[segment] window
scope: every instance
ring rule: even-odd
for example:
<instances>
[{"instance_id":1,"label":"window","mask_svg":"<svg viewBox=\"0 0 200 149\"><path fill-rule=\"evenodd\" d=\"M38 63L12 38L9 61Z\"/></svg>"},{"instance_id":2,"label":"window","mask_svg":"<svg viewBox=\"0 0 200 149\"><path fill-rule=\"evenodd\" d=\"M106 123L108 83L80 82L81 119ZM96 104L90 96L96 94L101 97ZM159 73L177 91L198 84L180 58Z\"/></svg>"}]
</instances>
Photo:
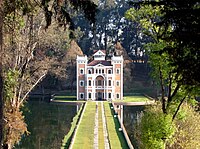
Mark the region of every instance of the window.
<instances>
[{"instance_id":1,"label":"window","mask_svg":"<svg viewBox=\"0 0 200 149\"><path fill-rule=\"evenodd\" d=\"M104 68L102 71L103 75L104 73Z\"/></svg>"},{"instance_id":2,"label":"window","mask_svg":"<svg viewBox=\"0 0 200 149\"><path fill-rule=\"evenodd\" d=\"M120 68L117 68L116 70L116 74L120 74Z\"/></svg>"},{"instance_id":3,"label":"window","mask_svg":"<svg viewBox=\"0 0 200 149\"><path fill-rule=\"evenodd\" d=\"M88 81L88 86L91 86L91 80Z\"/></svg>"},{"instance_id":4,"label":"window","mask_svg":"<svg viewBox=\"0 0 200 149\"><path fill-rule=\"evenodd\" d=\"M80 70L80 74L84 74L84 69L82 67Z\"/></svg>"},{"instance_id":5,"label":"window","mask_svg":"<svg viewBox=\"0 0 200 149\"><path fill-rule=\"evenodd\" d=\"M98 71L96 68L96 73L97 75Z\"/></svg>"},{"instance_id":6,"label":"window","mask_svg":"<svg viewBox=\"0 0 200 149\"><path fill-rule=\"evenodd\" d=\"M98 80L98 86L101 86L101 80Z\"/></svg>"},{"instance_id":7,"label":"window","mask_svg":"<svg viewBox=\"0 0 200 149\"><path fill-rule=\"evenodd\" d=\"M80 82L80 86L84 86L84 81L82 79Z\"/></svg>"},{"instance_id":8,"label":"window","mask_svg":"<svg viewBox=\"0 0 200 149\"><path fill-rule=\"evenodd\" d=\"M91 93L88 93L88 98L91 99Z\"/></svg>"},{"instance_id":9,"label":"window","mask_svg":"<svg viewBox=\"0 0 200 149\"><path fill-rule=\"evenodd\" d=\"M108 86L111 86L112 83L110 79L108 82Z\"/></svg>"},{"instance_id":10,"label":"window","mask_svg":"<svg viewBox=\"0 0 200 149\"><path fill-rule=\"evenodd\" d=\"M108 93L108 98L111 98L111 93Z\"/></svg>"},{"instance_id":11,"label":"window","mask_svg":"<svg viewBox=\"0 0 200 149\"><path fill-rule=\"evenodd\" d=\"M117 100L118 99L120 98L120 94L118 92L116 95Z\"/></svg>"},{"instance_id":12,"label":"window","mask_svg":"<svg viewBox=\"0 0 200 149\"><path fill-rule=\"evenodd\" d=\"M99 74L101 74L101 69L99 69Z\"/></svg>"},{"instance_id":13,"label":"window","mask_svg":"<svg viewBox=\"0 0 200 149\"><path fill-rule=\"evenodd\" d=\"M80 93L80 99L83 99L84 97L84 93Z\"/></svg>"},{"instance_id":14,"label":"window","mask_svg":"<svg viewBox=\"0 0 200 149\"><path fill-rule=\"evenodd\" d=\"M108 72L108 74L112 74L112 70L109 69Z\"/></svg>"},{"instance_id":15,"label":"window","mask_svg":"<svg viewBox=\"0 0 200 149\"><path fill-rule=\"evenodd\" d=\"M89 69L88 72L88 74L92 74L92 70Z\"/></svg>"},{"instance_id":16,"label":"window","mask_svg":"<svg viewBox=\"0 0 200 149\"><path fill-rule=\"evenodd\" d=\"M120 86L120 81L116 81L116 85L119 86Z\"/></svg>"}]
</instances>

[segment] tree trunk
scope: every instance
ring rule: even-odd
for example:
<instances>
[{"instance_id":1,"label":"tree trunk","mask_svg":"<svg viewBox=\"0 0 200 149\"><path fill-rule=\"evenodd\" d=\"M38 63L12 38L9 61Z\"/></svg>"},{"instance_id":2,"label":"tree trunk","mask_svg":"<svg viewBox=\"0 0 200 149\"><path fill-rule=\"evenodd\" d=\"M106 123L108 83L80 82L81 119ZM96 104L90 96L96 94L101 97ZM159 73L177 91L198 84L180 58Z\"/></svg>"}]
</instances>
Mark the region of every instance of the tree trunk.
<instances>
[{"instance_id":1,"label":"tree trunk","mask_svg":"<svg viewBox=\"0 0 200 149\"><path fill-rule=\"evenodd\" d=\"M3 141L3 72L2 68L3 64L2 58L4 57L2 57L3 53L3 0L0 0L0 149L3 147L1 145Z\"/></svg>"}]
</instances>

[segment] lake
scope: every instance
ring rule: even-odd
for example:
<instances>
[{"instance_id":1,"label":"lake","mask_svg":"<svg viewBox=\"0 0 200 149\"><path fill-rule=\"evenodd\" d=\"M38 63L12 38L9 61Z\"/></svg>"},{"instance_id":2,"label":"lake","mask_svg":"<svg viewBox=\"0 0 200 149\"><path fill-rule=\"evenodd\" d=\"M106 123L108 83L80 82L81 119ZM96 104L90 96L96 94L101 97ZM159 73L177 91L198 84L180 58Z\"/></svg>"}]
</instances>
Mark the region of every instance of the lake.
<instances>
[{"instance_id":1,"label":"lake","mask_svg":"<svg viewBox=\"0 0 200 149\"><path fill-rule=\"evenodd\" d=\"M15 149L57 149L61 147L61 144L63 139L65 135L69 132L73 118L76 114L80 106L76 105L77 104L72 105L61 103L59 104L46 102L44 101L40 101L36 100L38 101L29 101L23 109L25 117L26 122L28 126L28 130L30 133L30 135L24 135L21 141L18 145L15 146ZM123 122L131 141L135 148L136 149L137 149L137 147L134 139L133 130L133 126L135 122L138 113L139 113L144 110L144 106L123 106Z\"/></svg>"},{"instance_id":2,"label":"lake","mask_svg":"<svg viewBox=\"0 0 200 149\"><path fill-rule=\"evenodd\" d=\"M137 149L136 140L135 142L133 131L134 133L134 124L136 121L138 114L140 114L142 110L143 112L144 110L144 106L123 106L123 122L125 127L127 131L128 137L129 135L130 140L132 143L134 147L134 149Z\"/></svg>"},{"instance_id":3,"label":"lake","mask_svg":"<svg viewBox=\"0 0 200 149\"><path fill-rule=\"evenodd\" d=\"M29 101L26 105L23 110L24 110L26 122L28 126L28 130L30 133L30 135L24 135L21 141L18 145L15 146L15 149L57 149L61 147L62 140L66 134L67 134L70 129L73 118L76 115L77 111L77 105L55 104L42 101Z\"/></svg>"}]
</instances>

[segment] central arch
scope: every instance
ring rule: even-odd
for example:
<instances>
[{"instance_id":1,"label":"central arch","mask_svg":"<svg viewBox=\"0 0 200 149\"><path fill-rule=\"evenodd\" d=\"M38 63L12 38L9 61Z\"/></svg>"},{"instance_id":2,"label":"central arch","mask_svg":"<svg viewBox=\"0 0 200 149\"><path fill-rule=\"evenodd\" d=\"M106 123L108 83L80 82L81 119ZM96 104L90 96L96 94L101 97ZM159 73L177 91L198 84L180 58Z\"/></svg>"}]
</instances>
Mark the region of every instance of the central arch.
<instances>
[{"instance_id":1,"label":"central arch","mask_svg":"<svg viewBox=\"0 0 200 149\"><path fill-rule=\"evenodd\" d=\"M104 100L105 98L105 78L103 76L99 75L95 78L95 89L96 87L95 92L95 99L98 100Z\"/></svg>"}]
</instances>

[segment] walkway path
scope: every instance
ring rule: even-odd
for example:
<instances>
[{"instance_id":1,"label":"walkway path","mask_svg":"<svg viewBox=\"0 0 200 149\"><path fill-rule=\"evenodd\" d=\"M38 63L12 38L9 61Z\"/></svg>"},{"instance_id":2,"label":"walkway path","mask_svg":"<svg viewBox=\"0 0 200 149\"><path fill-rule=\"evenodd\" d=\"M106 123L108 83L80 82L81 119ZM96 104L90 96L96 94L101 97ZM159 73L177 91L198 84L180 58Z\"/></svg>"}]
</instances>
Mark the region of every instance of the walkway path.
<instances>
[{"instance_id":1,"label":"walkway path","mask_svg":"<svg viewBox=\"0 0 200 149\"><path fill-rule=\"evenodd\" d=\"M95 119L94 136L94 149L110 149L110 145L109 144L107 128L105 116L103 102L96 102L96 110Z\"/></svg>"},{"instance_id":2,"label":"walkway path","mask_svg":"<svg viewBox=\"0 0 200 149\"><path fill-rule=\"evenodd\" d=\"M98 102L96 102L96 108L95 121L94 134L94 149L98 149L98 129L99 125L97 124L99 124L98 117Z\"/></svg>"},{"instance_id":3,"label":"walkway path","mask_svg":"<svg viewBox=\"0 0 200 149\"><path fill-rule=\"evenodd\" d=\"M102 116L103 125L103 129L104 139L105 149L110 149L110 147L108 137L107 126L105 117L105 113L103 112L105 112L103 102L101 102Z\"/></svg>"},{"instance_id":4,"label":"walkway path","mask_svg":"<svg viewBox=\"0 0 200 149\"><path fill-rule=\"evenodd\" d=\"M118 125L117 128L115 123L116 123L114 119L115 119L111 113L111 110L108 102L87 102L84 113L82 113L83 115L78 128L75 136L75 140L72 146L72 149L110 149L111 147L116 149L127 148L122 145L127 143L123 142L125 141L123 137L118 137L118 135L123 135L118 131L119 127Z\"/></svg>"}]
</instances>

